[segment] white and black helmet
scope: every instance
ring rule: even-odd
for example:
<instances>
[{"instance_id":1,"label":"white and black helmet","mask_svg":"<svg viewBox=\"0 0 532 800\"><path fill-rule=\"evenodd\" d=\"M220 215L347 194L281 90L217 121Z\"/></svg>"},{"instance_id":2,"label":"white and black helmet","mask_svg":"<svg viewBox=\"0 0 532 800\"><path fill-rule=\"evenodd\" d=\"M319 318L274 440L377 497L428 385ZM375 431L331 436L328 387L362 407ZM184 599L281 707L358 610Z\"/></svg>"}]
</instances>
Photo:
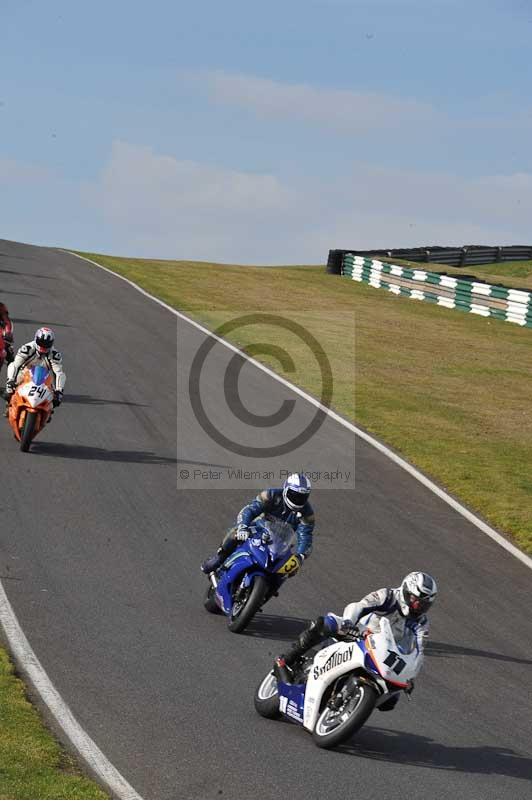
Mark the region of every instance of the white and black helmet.
<instances>
[{"instance_id":1,"label":"white and black helmet","mask_svg":"<svg viewBox=\"0 0 532 800\"><path fill-rule=\"evenodd\" d=\"M41 327L36 331L34 339L38 352L42 355L49 354L53 346L55 338L53 331L47 327Z\"/></svg>"},{"instance_id":2,"label":"white and black helmet","mask_svg":"<svg viewBox=\"0 0 532 800\"><path fill-rule=\"evenodd\" d=\"M426 573L422 572L410 572L403 580L399 592L399 603L404 616L410 615L419 616L427 612L436 598L437 592L437 584L433 577Z\"/></svg>"},{"instance_id":3,"label":"white and black helmet","mask_svg":"<svg viewBox=\"0 0 532 800\"><path fill-rule=\"evenodd\" d=\"M309 497L311 489L311 481L302 473L294 473L287 478L283 485L283 499L286 506L293 511L301 511L304 507Z\"/></svg>"}]
</instances>

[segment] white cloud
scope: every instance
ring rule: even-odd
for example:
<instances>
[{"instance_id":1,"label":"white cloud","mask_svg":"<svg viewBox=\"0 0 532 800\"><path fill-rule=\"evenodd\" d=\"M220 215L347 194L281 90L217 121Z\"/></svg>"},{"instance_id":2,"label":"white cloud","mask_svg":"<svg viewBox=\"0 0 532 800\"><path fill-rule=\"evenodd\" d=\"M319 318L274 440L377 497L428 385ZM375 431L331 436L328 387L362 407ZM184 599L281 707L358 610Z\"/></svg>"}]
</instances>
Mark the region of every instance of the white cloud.
<instances>
[{"instance_id":1,"label":"white cloud","mask_svg":"<svg viewBox=\"0 0 532 800\"><path fill-rule=\"evenodd\" d=\"M433 136L439 138L447 133L460 132L466 135L480 131L485 135L487 131L493 132L528 131L532 126L532 109L529 102L507 93L489 92L469 100L465 108L452 114L445 112L431 104L414 98L392 96L384 93L322 87L305 84L292 84L250 75L213 70L200 72L180 72L180 79L199 93L206 93L212 103L222 106L242 108L262 120L276 120L285 125L290 121L313 125L329 132L351 136L372 133L389 134L387 146L391 147L401 141L418 141Z\"/></svg>"},{"instance_id":2,"label":"white cloud","mask_svg":"<svg viewBox=\"0 0 532 800\"><path fill-rule=\"evenodd\" d=\"M273 175L248 173L175 158L155 153L151 148L118 141L113 144L110 160L104 169L96 191L96 200L104 215L107 226L117 242L126 238L145 255L149 254L202 259L215 258L217 252L229 258L242 247L242 259L257 248L252 242L273 236L279 219L286 215L292 216L299 200L296 191L284 185Z\"/></svg>"},{"instance_id":3,"label":"white cloud","mask_svg":"<svg viewBox=\"0 0 532 800\"><path fill-rule=\"evenodd\" d=\"M155 209L166 216L180 213L189 214L221 212L225 215L238 214L246 215L251 207L266 213L279 210L289 201L289 193L274 176L242 172L175 158L155 153L151 148L117 141L113 145L110 160L103 172L102 185L104 192L102 200L109 215L118 220L122 218L131 204L145 211L150 217ZM123 200L125 195L128 199L124 207Z\"/></svg>"},{"instance_id":4,"label":"white cloud","mask_svg":"<svg viewBox=\"0 0 532 800\"><path fill-rule=\"evenodd\" d=\"M365 132L376 129L389 129L391 124L395 126L407 124L411 128L421 125L443 123L444 116L430 105L413 99L394 97L379 93L317 87L306 84L289 84L249 75L228 73L221 71L213 71L187 76L199 87L205 88L212 100L220 104L245 108L262 118L294 119L317 124L328 129L334 129L349 133Z\"/></svg>"},{"instance_id":5,"label":"white cloud","mask_svg":"<svg viewBox=\"0 0 532 800\"><path fill-rule=\"evenodd\" d=\"M18 161L13 159L0 159L0 185L17 184L22 183L42 183L48 181L52 178L52 173L48 168Z\"/></svg>"},{"instance_id":6,"label":"white cloud","mask_svg":"<svg viewBox=\"0 0 532 800\"><path fill-rule=\"evenodd\" d=\"M340 181L294 180L286 183L272 175L256 175L178 159L124 142L116 142L96 190L115 252L135 255L255 263L318 263L324 260L330 247L394 247L429 244L454 245L528 243L532 203L532 174L489 176L473 180L442 174L422 174L357 165Z\"/></svg>"},{"instance_id":7,"label":"white cloud","mask_svg":"<svg viewBox=\"0 0 532 800\"><path fill-rule=\"evenodd\" d=\"M330 248L372 248L422 245L503 244L529 244L532 213L532 173L484 176L475 180L441 173L420 173L356 164L340 180L292 179L235 170L180 159L131 143L116 141L97 181L90 186L76 184L41 167L0 160L0 185L10 180L9 191L0 193L1 234L9 238L133 256L198 259L242 263L323 263Z\"/></svg>"}]
</instances>

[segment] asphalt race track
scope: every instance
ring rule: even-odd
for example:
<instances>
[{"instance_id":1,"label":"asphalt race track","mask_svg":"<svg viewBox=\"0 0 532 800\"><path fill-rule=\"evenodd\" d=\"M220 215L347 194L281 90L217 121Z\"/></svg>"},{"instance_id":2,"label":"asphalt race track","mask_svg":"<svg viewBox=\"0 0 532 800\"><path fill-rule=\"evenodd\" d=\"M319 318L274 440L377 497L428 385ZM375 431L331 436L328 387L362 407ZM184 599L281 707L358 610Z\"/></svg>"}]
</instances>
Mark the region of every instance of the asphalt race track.
<instances>
[{"instance_id":1,"label":"asphalt race track","mask_svg":"<svg viewBox=\"0 0 532 800\"><path fill-rule=\"evenodd\" d=\"M206 614L201 603L206 583L198 568L250 493L239 490L176 490L176 471L190 459L216 464L220 456L216 445L199 460L192 441L193 413L182 396L176 425L177 382L176 343L180 343L179 373L184 376L204 335L116 278L66 253L0 241L0 297L10 308L18 346L29 339L41 323L54 327L67 371L66 400L29 455L20 452L4 419L0 427L3 487L1 504L0 575L19 621L47 673L89 735L145 800L240 798L308 800L314 798L524 800L532 797L532 658L531 571L368 444L356 440L356 491L316 491L313 498L318 517L314 554L303 569L265 609L245 636L230 635L222 618ZM253 711L253 690L275 656L311 616L338 609L374 588L394 584L410 569L430 570L440 583L440 598L432 613L431 645L411 703L404 698L394 713L375 713L355 740L333 752L319 750L301 727L262 719ZM262 409L266 397L275 409L290 392L248 364L247 394ZM317 466L325 448L341 457L352 435L329 419L314 438ZM214 397L219 391L217 370L203 375ZM217 364L229 362L232 352L217 344Z\"/></svg>"}]
</instances>

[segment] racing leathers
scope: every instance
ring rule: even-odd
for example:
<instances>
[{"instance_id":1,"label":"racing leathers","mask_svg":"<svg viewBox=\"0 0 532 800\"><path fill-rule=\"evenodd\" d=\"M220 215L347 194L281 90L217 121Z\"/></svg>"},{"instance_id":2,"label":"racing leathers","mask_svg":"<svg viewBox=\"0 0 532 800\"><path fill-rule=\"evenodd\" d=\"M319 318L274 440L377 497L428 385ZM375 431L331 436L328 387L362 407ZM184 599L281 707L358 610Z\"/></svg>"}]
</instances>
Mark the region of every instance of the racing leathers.
<instances>
[{"instance_id":1,"label":"racing leathers","mask_svg":"<svg viewBox=\"0 0 532 800\"><path fill-rule=\"evenodd\" d=\"M7 307L4 303L0 302L0 326L4 341L4 347L6 354L5 359L7 364L11 363L14 359L13 342L13 325L11 321Z\"/></svg>"},{"instance_id":2,"label":"racing leathers","mask_svg":"<svg viewBox=\"0 0 532 800\"><path fill-rule=\"evenodd\" d=\"M359 601L348 604L345 608L342 617L330 612L324 617L318 617L299 635L298 639L287 653L278 657L274 663L274 673L279 680L290 683L292 679L291 667L306 651L329 637L341 638L365 629L371 629L371 618L365 619L369 615L386 616L390 623L394 637L398 643L409 649L413 639L422 650L429 628L428 620L426 615L415 616L410 613L405 616L402 612L399 600L401 588L382 588L367 595ZM393 709L400 696L396 695L379 707L384 711ZM409 690L413 690L413 683Z\"/></svg>"},{"instance_id":3,"label":"racing leathers","mask_svg":"<svg viewBox=\"0 0 532 800\"><path fill-rule=\"evenodd\" d=\"M291 510L284 504L282 488L271 488L260 492L255 499L241 509L237 517L237 525L229 530L215 556L208 559L202 564L202 571L209 573L219 568L228 556L235 550L239 543L246 540L249 534L249 527L255 519L261 516L279 519L290 525L296 533L296 553L300 559L300 563L311 554L313 539L313 532L315 523L314 512L309 502L305 503L301 510L296 512Z\"/></svg>"},{"instance_id":4,"label":"racing leathers","mask_svg":"<svg viewBox=\"0 0 532 800\"><path fill-rule=\"evenodd\" d=\"M7 406L9 404L12 396L23 375L24 369L36 366L45 366L54 376L54 406L61 404L66 379L66 375L63 368L62 357L60 352L52 348L48 354L40 354L34 340L21 346L7 370L6 393Z\"/></svg>"}]
</instances>

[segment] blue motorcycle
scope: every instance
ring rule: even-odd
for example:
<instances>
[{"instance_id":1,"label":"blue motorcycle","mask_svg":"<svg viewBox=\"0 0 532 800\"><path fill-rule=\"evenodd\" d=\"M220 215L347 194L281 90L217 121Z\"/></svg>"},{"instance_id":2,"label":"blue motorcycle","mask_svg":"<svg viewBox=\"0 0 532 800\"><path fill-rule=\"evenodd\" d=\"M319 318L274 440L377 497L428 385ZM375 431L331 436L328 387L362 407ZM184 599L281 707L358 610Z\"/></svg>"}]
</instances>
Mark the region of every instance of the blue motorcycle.
<instances>
[{"instance_id":1,"label":"blue motorcycle","mask_svg":"<svg viewBox=\"0 0 532 800\"><path fill-rule=\"evenodd\" d=\"M284 521L273 518L258 518L250 528L250 537L238 547L210 577L211 584L208 588L203 606L211 613L225 613L229 630L236 633L242 632L255 614L272 596L276 596L282 583L299 569L300 561L294 551L296 537L293 528Z\"/></svg>"}]
</instances>

